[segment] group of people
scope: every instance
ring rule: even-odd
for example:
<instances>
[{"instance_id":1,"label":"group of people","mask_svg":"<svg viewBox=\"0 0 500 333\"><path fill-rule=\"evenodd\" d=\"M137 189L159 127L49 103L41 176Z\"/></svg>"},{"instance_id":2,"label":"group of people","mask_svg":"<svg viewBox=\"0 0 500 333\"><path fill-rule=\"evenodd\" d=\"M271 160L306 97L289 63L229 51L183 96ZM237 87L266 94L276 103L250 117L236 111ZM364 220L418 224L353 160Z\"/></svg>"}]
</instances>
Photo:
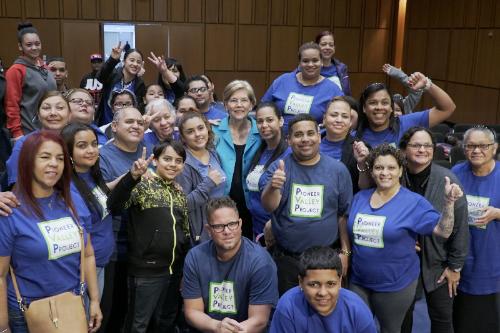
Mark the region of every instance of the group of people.
<instances>
[{"instance_id":1,"label":"group of people","mask_svg":"<svg viewBox=\"0 0 500 333\"><path fill-rule=\"evenodd\" d=\"M334 35L327 30L299 48L297 68L276 78L259 102L249 81L235 80L226 85L220 102L207 75L186 76L179 61L150 53L148 59L158 71L158 81L146 86L141 76L145 59L141 51L117 45L103 64L101 55L92 54L93 72L82 80L81 88L71 88L56 80L64 59L43 65L40 36L34 26L22 24L18 30L20 56L6 72L5 123L13 142L0 192L0 333L29 331L23 314L31 302L72 290L85 299L88 328L92 332L388 332L411 332L413 307L419 294L426 297L432 332L499 332L500 311L500 194L500 166L494 159L499 144L495 132L484 125L472 127L464 134L463 147L467 160L449 170L432 162L436 143L430 128L450 118L456 107L449 95L419 71L408 76L388 64L382 69L389 75L397 75L410 92L407 97L393 95L384 83L367 84L358 101L351 96L347 67L335 57ZM427 94L434 106L424 111L413 110L422 94ZM86 291L80 291L80 270L85 272Z\"/></svg>"}]
</instances>

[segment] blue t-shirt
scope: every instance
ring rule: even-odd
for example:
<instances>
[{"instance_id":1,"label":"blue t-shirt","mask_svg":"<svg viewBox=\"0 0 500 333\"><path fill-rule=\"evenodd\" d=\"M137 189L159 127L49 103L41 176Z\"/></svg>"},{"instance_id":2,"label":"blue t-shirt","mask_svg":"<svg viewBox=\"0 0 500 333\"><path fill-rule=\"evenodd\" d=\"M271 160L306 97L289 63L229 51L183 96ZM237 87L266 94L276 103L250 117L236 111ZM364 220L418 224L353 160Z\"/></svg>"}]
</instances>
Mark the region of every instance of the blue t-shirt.
<instances>
[{"instance_id":1,"label":"blue t-shirt","mask_svg":"<svg viewBox=\"0 0 500 333\"><path fill-rule=\"evenodd\" d=\"M228 116L228 114L225 110L224 105L220 103L215 102L210 105L208 111L205 113L201 113L204 115L207 120L219 120L224 118Z\"/></svg>"},{"instance_id":2,"label":"blue t-shirt","mask_svg":"<svg viewBox=\"0 0 500 333\"><path fill-rule=\"evenodd\" d=\"M100 167L103 178L106 182L110 182L122 175L128 172L131 168L133 163L142 156L143 147L146 145L142 142L138 145L136 152L126 152L120 149L111 141L100 148ZM113 215L113 231L115 232L116 244L115 252L110 260L127 260L127 241L128 241L126 228L127 214L122 214L118 215ZM148 149L147 156L150 156L150 149Z\"/></svg>"},{"instance_id":3,"label":"blue t-shirt","mask_svg":"<svg viewBox=\"0 0 500 333\"><path fill-rule=\"evenodd\" d=\"M334 83L342 90L341 81L340 83L340 78L339 78L336 66L332 64L331 66L322 66L321 69L321 75L323 76Z\"/></svg>"},{"instance_id":4,"label":"blue t-shirt","mask_svg":"<svg viewBox=\"0 0 500 333\"><path fill-rule=\"evenodd\" d=\"M108 140L107 136L106 135L98 126L93 123L91 123L90 126L97 134L98 145L101 146L103 146Z\"/></svg>"},{"instance_id":5,"label":"blue t-shirt","mask_svg":"<svg viewBox=\"0 0 500 333\"><path fill-rule=\"evenodd\" d=\"M470 294L481 295L496 293L500 292L500 220L493 220L484 227L469 226L470 237L469 244L469 250L461 275L461 279L458 288L462 291ZM469 162L465 162L454 166L452 170L462 184L468 202L469 218L469 223L473 223L475 214L477 209L490 206L500 209L500 162L495 162L495 167L491 173L486 176L475 176L472 171Z\"/></svg>"},{"instance_id":6,"label":"blue t-shirt","mask_svg":"<svg viewBox=\"0 0 500 333\"><path fill-rule=\"evenodd\" d=\"M112 217L107 208L107 195L96 185L89 171L85 173L79 173L78 176L83 180L94 195L98 200L99 204L98 211L91 209L91 203L87 203L87 208L90 210L92 227L90 233L97 267L104 267L109 261L114 249L115 241L113 231ZM75 185L74 189L77 190Z\"/></svg>"},{"instance_id":7,"label":"blue t-shirt","mask_svg":"<svg viewBox=\"0 0 500 333\"><path fill-rule=\"evenodd\" d=\"M44 215L43 220L22 210L23 204L21 198L21 207L13 209L13 213L6 217L0 216L0 256L10 256L21 295L28 303L37 299L54 295L67 291L79 289L80 273L80 255L81 243L79 229L72 216L69 209L60 197L55 191L50 197L36 199ZM90 214L84 203L79 196L72 195L72 199L78 214L79 223L84 228L84 239L86 243L87 235L84 227L90 223ZM15 292L9 275L8 280L8 303L10 308L18 308Z\"/></svg>"},{"instance_id":8,"label":"blue t-shirt","mask_svg":"<svg viewBox=\"0 0 500 333\"><path fill-rule=\"evenodd\" d=\"M320 315L309 303L302 292L299 287L294 287L286 292L280 299L273 316L271 323L270 333L302 333L306 332L317 333L375 333L377 332L372 313L368 307L358 295L346 289L342 288L339 290L337 303L332 313L327 316Z\"/></svg>"},{"instance_id":9,"label":"blue t-shirt","mask_svg":"<svg viewBox=\"0 0 500 333\"><path fill-rule=\"evenodd\" d=\"M419 112L415 112L410 114L403 115L398 118L400 123L399 126L399 131L396 133L389 128L382 131L378 132L373 131L368 127L363 130L362 138L364 142L368 143L373 148L374 148L383 143L388 143L393 145L398 148L399 142L403 134L410 128L416 126L421 126L427 128L429 127L429 115L430 109Z\"/></svg>"},{"instance_id":10,"label":"blue t-shirt","mask_svg":"<svg viewBox=\"0 0 500 333\"><path fill-rule=\"evenodd\" d=\"M23 136L16 141L14 145L10 156L6 163L7 174L8 180L8 186L12 185L17 182L18 166L19 162L19 158L20 152L26 139L31 135L40 131L38 130Z\"/></svg>"},{"instance_id":11,"label":"blue t-shirt","mask_svg":"<svg viewBox=\"0 0 500 333\"><path fill-rule=\"evenodd\" d=\"M350 175L345 165L325 155L321 155L320 160L315 165L307 166L296 163L292 153L283 159L285 166L286 180L282 190L282 197L278 207L272 214L272 229L278 245L290 252L300 253L313 246L330 246L338 239L338 217L347 214L352 198L352 183ZM259 187L262 192L271 179L279 163L277 159L268 169L260 179Z\"/></svg>"},{"instance_id":12,"label":"blue t-shirt","mask_svg":"<svg viewBox=\"0 0 500 333\"><path fill-rule=\"evenodd\" d=\"M204 312L213 319L219 320L228 317L240 322L248 319L248 305L268 305L275 306L278 300L277 270L275 264L266 249L242 236L241 247L236 255L227 262L218 261L214 242L210 240L199 245L190 250L185 260L182 295L184 299L195 299L202 298L204 303Z\"/></svg>"},{"instance_id":13,"label":"blue t-shirt","mask_svg":"<svg viewBox=\"0 0 500 333\"><path fill-rule=\"evenodd\" d=\"M264 167L265 165L270 159L274 153L275 149L265 149L262 154L257 165L250 171L246 179L246 183L249 191L249 201L248 208L252 215L253 229L254 234L258 235L262 233L266 222L271 218L271 214L266 211L262 206L261 201L261 192L259 189L259 181L261 177L265 172ZM284 153L275 159L276 160L282 159L291 153L291 149L289 147Z\"/></svg>"},{"instance_id":14,"label":"blue t-shirt","mask_svg":"<svg viewBox=\"0 0 500 333\"><path fill-rule=\"evenodd\" d=\"M320 151L321 153L330 157L338 161L340 161L342 156L342 151L343 145L345 140L338 141L334 142L335 141L330 141L325 137L321 140L320 147Z\"/></svg>"},{"instance_id":15,"label":"blue t-shirt","mask_svg":"<svg viewBox=\"0 0 500 333\"><path fill-rule=\"evenodd\" d=\"M335 84L328 79L324 79L320 82L314 85L308 86L304 86L297 80L296 76L297 72L292 72L283 74L276 79L274 81L262 98L261 102L274 102L283 115L284 119L284 131L288 132L288 123L292 118L298 114L310 114L319 123L321 122L327 106L331 99L336 96L340 96L344 95L341 89Z\"/></svg>"},{"instance_id":16,"label":"blue t-shirt","mask_svg":"<svg viewBox=\"0 0 500 333\"><path fill-rule=\"evenodd\" d=\"M160 143L160 141L156 134L152 131L149 131L144 133L144 142L148 148L148 150L153 150L154 146ZM180 135L178 129L175 129L173 133L172 134L172 140L176 141L180 141L179 140Z\"/></svg>"},{"instance_id":17,"label":"blue t-shirt","mask_svg":"<svg viewBox=\"0 0 500 333\"><path fill-rule=\"evenodd\" d=\"M216 170L222 175L223 180L220 184L211 189L209 194L209 198L219 198L225 195L224 194L227 178L225 173L218 159L214 156L215 152L210 154L209 163L205 164L200 161L191 154L187 148L186 150L188 158L186 160L191 166L195 167L202 177L205 180L208 176L209 167Z\"/></svg>"},{"instance_id":18,"label":"blue t-shirt","mask_svg":"<svg viewBox=\"0 0 500 333\"><path fill-rule=\"evenodd\" d=\"M370 199L375 189L362 190L355 195L351 207L348 222L348 227L353 251L351 282L369 289L379 292L390 292L402 290L413 282L418 276L420 272L419 258L415 250L417 235L431 235L441 216L424 197L405 188L401 187L396 195L382 206L378 208L371 208Z\"/></svg>"}]
</instances>

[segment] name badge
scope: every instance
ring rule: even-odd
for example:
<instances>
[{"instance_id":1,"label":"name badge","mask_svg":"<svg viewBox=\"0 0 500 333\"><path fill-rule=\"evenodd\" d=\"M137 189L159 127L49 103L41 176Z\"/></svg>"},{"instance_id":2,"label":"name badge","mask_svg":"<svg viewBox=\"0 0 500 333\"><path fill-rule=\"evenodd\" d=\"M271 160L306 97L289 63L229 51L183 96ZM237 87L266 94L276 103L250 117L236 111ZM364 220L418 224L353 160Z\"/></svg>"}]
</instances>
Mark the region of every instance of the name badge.
<instances>
[{"instance_id":1,"label":"name badge","mask_svg":"<svg viewBox=\"0 0 500 333\"><path fill-rule=\"evenodd\" d=\"M293 183L292 188L290 208L290 216L296 217L317 218L322 216L324 192L324 185L311 185L297 184Z\"/></svg>"},{"instance_id":2,"label":"name badge","mask_svg":"<svg viewBox=\"0 0 500 333\"><path fill-rule=\"evenodd\" d=\"M293 115L302 114L309 114L311 106L313 102L314 96L305 95L297 93L291 92L288 96L285 106L284 111L285 114Z\"/></svg>"},{"instance_id":3,"label":"name badge","mask_svg":"<svg viewBox=\"0 0 500 333\"><path fill-rule=\"evenodd\" d=\"M215 282L210 282L209 293L209 313L236 314L237 314L236 303L235 299L234 282L232 281L223 281L219 283Z\"/></svg>"},{"instance_id":4,"label":"name badge","mask_svg":"<svg viewBox=\"0 0 500 333\"><path fill-rule=\"evenodd\" d=\"M386 217L382 216L358 213L355 217L353 227L353 234L354 242L359 245L368 247L379 248L384 248L383 230L386 221Z\"/></svg>"},{"instance_id":5,"label":"name badge","mask_svg":"<svg viewBox=\"0 0 500 333\"><path fill-rule=\"evenodd\" d=\"M253 192L258 192L259 190L258 184L259 184L260 177L262 176L264 169L264 165L257 165L248 175L246 180L248 189Z\"/></svg>"},{"instance_id":6,"label":"name badge","mask_svg":"<svg viewBox=\"0 0 500 333\"><path fill-rule=\"evenodd\" d=\"M59 219L41 222L37 224L47 244L48 254L48 259L53 260L76 253L81 252L81 247L79 229L71 217L65 217Z\"/></svg>"}]
</instances>

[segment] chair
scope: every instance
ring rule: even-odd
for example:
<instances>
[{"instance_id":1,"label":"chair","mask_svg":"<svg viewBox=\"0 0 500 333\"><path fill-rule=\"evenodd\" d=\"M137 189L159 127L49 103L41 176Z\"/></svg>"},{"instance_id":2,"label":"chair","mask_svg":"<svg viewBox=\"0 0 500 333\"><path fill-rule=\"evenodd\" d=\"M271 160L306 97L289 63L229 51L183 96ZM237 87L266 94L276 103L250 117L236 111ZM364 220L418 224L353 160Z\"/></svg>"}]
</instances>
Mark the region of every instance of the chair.
<instances>
[{"instance_id":1,"label":"chair","mask_svg":"<svg viewBox=\"0 0 500 333\"><path fill-rule=\"evenodd\" d=\"M464 132L470 128L471 128L477 125L478 124L456 124L453 129L454 132Z\"/></svg>"},{"instance_id":2,"label":"chair","mask_svg":"<svg viewBox=\"0 0 500 333\"><path fill-rule=\"evenodd\" d=\"M444 151L444 148L440 146L436 146L434 150L433 159L434 161L439 160L448 160Z\"/></svg>"},{"instance_id":3,"label":"chair","mask_svg":"<svg viewBox=\"0 0 500 333\"><path fill-rule=\"evenodd\" d=\"M441 134L445 135L451 131L451 128L446 124L442 123L430 128L430 131L435 134L441 133Z\"/></svg>"},{"instance_id":4,"label":"chair","mask_svg":"<svg viewBox=\"0 0 500 333\"><path fill-rule=\"evenodd\" d=\"M456 132L449 134L457 139L457 140L462 141L463 141L464 133L465 132Z\"/></svg>"},{"instance_id":5,"label":"chair","mask_svg":"<svg viewBox=\"0 0 500 333\"><path fill-rule=\"evenodd\" d=\"M445 141L445 137L447 135L439 132L436 132L434 133L433 131L433 135L437 143L444 143Z\"/></svg>"},{"instance_id":6,"label":"chair","mask_svg":"<svg viewBox=\"0 0 500 333\"><path fill-rule=\"evenodd\" d=\"M453 166L459 162L465 160L466 160L465 154L463 148L460 146L454 146L450 151L450 161L452 166Z\"/></svg>"}]
</instances>

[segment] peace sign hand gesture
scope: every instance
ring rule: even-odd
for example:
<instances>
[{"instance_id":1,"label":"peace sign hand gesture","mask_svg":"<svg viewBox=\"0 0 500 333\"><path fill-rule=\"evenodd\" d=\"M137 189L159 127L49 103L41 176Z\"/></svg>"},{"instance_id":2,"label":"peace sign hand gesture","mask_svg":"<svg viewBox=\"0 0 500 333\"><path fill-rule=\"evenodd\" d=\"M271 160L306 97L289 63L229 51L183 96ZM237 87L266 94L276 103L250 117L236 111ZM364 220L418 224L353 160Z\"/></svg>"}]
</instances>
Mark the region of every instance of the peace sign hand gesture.
<instances>
[{"instance_id":1,"label":"peace sign hand gesture","mask_svg":"<svg viewBox=\"0 0 500 333\"><path fill-rule=\"evenodd\" d=\"M119 41L118 45L116 47L112 48L111 55L112 58L116 60L119 60L124 47L121 46L121 41Z\"/></svg>"},{"instance_id":2,"label":"peace sign hand gesture","mask_svg":"<svg viewBox=\"0 0 500 333\"><path fill-rule=\"evenodd\" d=\"M141 158L140 158L134 162L130 171L133 178L135 180L139 179L148 169L148 167L152 160L154 156L152 153L149 158L146 159L147 152L145 147L144 146L143 150Z\"/></svg>"},{"instance_id":3,"label":"peace sign hand gesture","mask_svg":"<svg viewBox=\"0 0 500 333\"><path fill-rule=\"evenodd\" d=\"M149 52L151 56L148 56L148 60L155 65L157 69L160 73L162 76L163 81L167 81L164 83L172 83L176 82L177 78L173 72L169 69L163 56L156 56L153 52Z\"/></svg>"}]
</instances>

